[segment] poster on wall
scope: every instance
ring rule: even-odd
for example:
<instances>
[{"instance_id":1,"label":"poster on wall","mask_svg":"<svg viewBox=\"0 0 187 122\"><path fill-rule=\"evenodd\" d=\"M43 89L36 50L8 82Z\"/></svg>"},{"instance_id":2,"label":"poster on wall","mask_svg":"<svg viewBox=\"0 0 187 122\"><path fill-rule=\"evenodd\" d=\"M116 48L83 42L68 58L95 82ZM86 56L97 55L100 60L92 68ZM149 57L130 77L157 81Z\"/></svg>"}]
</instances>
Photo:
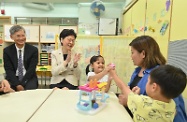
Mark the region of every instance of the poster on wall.
<instances>
[{"instance_id":1,"label":"poster on wall","mask_svg":"<svg viewBox=\"0 0 187 122\"><path fill-rule=\"evenodd\" d=\"M107 35L105 36L110 35L118 35L118 18L100 18L99 23L99 35Z\"/></svg>"},{"instance_id":2,"label":"poster on wall","mask_svg":"<svg viewBox=\"0 0 187 122\"><path fill-rule=\"evenodd\" d=\"M80 22L78 26L78 33L81 35L98 35L98 23L82 23Z\"/></svg>"}]
</instances>

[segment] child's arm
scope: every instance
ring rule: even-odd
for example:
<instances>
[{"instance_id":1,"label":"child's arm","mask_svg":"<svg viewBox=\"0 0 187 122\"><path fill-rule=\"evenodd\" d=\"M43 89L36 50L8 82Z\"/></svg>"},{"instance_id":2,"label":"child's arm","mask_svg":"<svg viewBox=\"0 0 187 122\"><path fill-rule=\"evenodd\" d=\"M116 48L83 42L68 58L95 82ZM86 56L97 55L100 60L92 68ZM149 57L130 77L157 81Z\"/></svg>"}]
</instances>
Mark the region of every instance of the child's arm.
<instances>
[{"instance_id":1,"label":"child's arm","mask_svg":"<svg viewBox=\"0 0 187 122\"><path fill-rule=\"evenodd\" d=\"M112 80L113 79L110 74L109 75L106 87L105 92L107 93L109 91Z\"/></svg>"},{"instance_id":2,"label":"child's arm","mask_svg":"<svg viewBox=\"0 0 187 122\"><path fill-rule=\"evenodd\" d=\"M120 94L118 98L119 98L119 103L125 106L127 106L127 97L125 95L121 94ZM140 88L138 86L134 86L136 87L133 87L132 92L134 92L136 94L140 94Z\"/></svg>"},{"instance_id":3,"label":"child's arm","mask_svg":"<svg viewBox=\"0 0 187 122\"><path fill-rule=\"evenodd\" d=\"M118 99L119 99L119 103L122 105L127 106L127 97L124 95L123 94L119 94Z\"/></svg>"},{"instance_id":4,"label":"child's arm","mask_svg":"<svg viewBox=\"0 0 187 122\"><path fill-rule=\"evenodd\" d=\"M96 80L94 79L98 80L105 76L108 72L107 70L103 70L103 71L99 73L92 76L90 76L88 77L88 81L92 80Z\"/></svg>"},{"instance_id":5,"label":"child's arm","mask_svg":"<svg viewBox=\"0 0 187 122\"><path fill-rule=\"evenodd\" d=\"M108 74L108 72L113 68L111 66L107 66L103 71L99 73L94 75L95 76L90 76L88 77L88 81L92 80L96 80L94 79L99 80L102 78L107 74Z\"/></svg>"},{"instance_id":6,"label":"child's arm","mask_svg":"<svg viewBox=\"0 0 187 122\"><path fill-rule=\"evenodd\" d=\"M119 87L122 92L122 93L124 96L122 97L128 98L128 96L131 91L129 87L118 77L115 71L116 70L110 70L111 75L113 78L113 79L118 87ZM126 102L127 102L127 101L126 100Z\"/></svg>"}]
</instances>

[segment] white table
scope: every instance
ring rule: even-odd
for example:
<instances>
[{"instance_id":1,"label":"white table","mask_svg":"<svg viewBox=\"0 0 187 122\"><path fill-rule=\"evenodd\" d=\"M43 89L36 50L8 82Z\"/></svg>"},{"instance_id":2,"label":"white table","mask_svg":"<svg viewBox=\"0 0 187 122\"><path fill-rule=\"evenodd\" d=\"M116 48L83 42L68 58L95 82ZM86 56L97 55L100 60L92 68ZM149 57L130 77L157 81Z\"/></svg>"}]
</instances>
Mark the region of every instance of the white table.
<instances>
[{"instance_id":1,"label":"white table","mask_svg":"<svg viewBox=\"0 0 187 122\"><path fill-rule=\"evenodd\" d=\"M116 96L114 93L109 93L110 98L107 101L107 106L102 110L98 113L94 115L88 115L81 113L76 110L76 105L78 101L79 96L78 95L79 91L77 90L52 90L48 89L50 90L43 90L25 91L16 93L12 93L4 96L0 96L0 104L1 106L5 103L7 107L3 106L3 108L1 107L1 111L0 116L5 115L2 120L2 117L0 117L0 120L4 121L11 122L14 120L14 122L27 122L25 121L32 122L61 122L65 121L70 122L133 122L133 121L122 105L120 105ZM8 107L9 103L12 106ZM8 110L5 112L4 114L4 110ZM18 102L18 105L15 104ZM13 116L15 117L10 117Z\"/></svg>"},{"instance_id":2,"label":"white table","mask_svg":"<svg viewBox=\"0 0 187 122\"><path fill-rule=\"evenodd\" d=\"M3 122L25 122L31 117L44 101L45 101L52 91L53 90L48 89L44 90L39 90L39 89L37 90L23 91L19 92L11 93L3 95L0 96L0 121Z\"/></svg>"}]
</instances>

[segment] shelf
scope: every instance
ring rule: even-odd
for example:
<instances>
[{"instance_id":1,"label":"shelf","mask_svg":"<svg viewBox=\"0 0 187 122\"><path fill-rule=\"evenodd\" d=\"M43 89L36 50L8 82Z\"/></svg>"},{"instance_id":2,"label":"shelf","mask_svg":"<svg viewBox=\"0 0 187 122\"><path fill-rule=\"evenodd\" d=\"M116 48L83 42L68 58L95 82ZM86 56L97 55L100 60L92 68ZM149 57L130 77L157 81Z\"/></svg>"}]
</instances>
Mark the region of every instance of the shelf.
<instances>
[{"instance_id":1,"label":"shelf","mask_svg":"<svg viewBox=\"0 0 187 122\"><path fill-rule=\"evenodd\" d=\"M0 16L0 37L1 41L4 41L3 43L1 42L2 44L0 46L0 52L2 52L3 52L3 48L5 44L4 42L5 42L4 39L4 24L11 24L11 17L9 16ZM3 54L1 53L0 56L0 67L4 66L3 65Z\"/></svg>"},{"instance_id":2,"label":"shelf","mask_svg":"<svg viewBox=\"0 0 187 122\"><path fill-rule=\"evenodd\" d=\"M51 59L50 54L52 53L42 52L40 54L40 65L51 65Z\"/></svg>"}]
</instances>

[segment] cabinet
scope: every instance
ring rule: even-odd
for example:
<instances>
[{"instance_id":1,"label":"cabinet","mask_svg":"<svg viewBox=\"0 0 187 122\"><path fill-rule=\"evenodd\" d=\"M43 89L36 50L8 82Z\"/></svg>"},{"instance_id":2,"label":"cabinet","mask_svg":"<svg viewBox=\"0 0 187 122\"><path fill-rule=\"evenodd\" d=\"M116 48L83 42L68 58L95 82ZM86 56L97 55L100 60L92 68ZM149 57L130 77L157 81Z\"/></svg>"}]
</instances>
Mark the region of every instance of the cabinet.
<instances>
[{"instance_id":1,"label":"cabinet","mask_svg":"<svg viewBox=\"0 0 187 122\"><path fill-rule=\"evenodd\" d=\"M3 52L4 40L4 24L10 24L11 22L11 17L9 16L0 16L0 52ZM2 67L3 65L3 53L0 53L0 67L1 69ZM0 68L0 72L1 72L1 70Z\"/></svg>"},{"instance_id":2,"label":"cabinet","mask_svg":"<svg viewBox=\"0 0 187 122\"><path fill-rule=\"evenodd\" d=\"M45 25L41 25L40 28L40 43L55 43L55 36L59 34L59 26L55 26Z\"/></svg>"},{"instance_id":3,"label":"cabinet","mask_svg":"<svg viewBox=\"0 0 187 122\"><path fill-rule=\"evenodd\" d=\"M40 65L51 65L51 53L45 53L41 52L40 55Z\"/></svg>"},{"instance_id":4,"label":"cabinet","mask_svg":"<svg viewBox=\"0 0 187 122\"><path fill-rule=\"evenodd\" d=\"M50 55L51 57L51 53L55 48L55 41L56 37L59 33L59 26L42 25L41 25L40 26L40 41L39 43L40 49L39 53L40 51L39 59L40 65L51 65L51 60Z\"/></svg>"}]
</instances>

